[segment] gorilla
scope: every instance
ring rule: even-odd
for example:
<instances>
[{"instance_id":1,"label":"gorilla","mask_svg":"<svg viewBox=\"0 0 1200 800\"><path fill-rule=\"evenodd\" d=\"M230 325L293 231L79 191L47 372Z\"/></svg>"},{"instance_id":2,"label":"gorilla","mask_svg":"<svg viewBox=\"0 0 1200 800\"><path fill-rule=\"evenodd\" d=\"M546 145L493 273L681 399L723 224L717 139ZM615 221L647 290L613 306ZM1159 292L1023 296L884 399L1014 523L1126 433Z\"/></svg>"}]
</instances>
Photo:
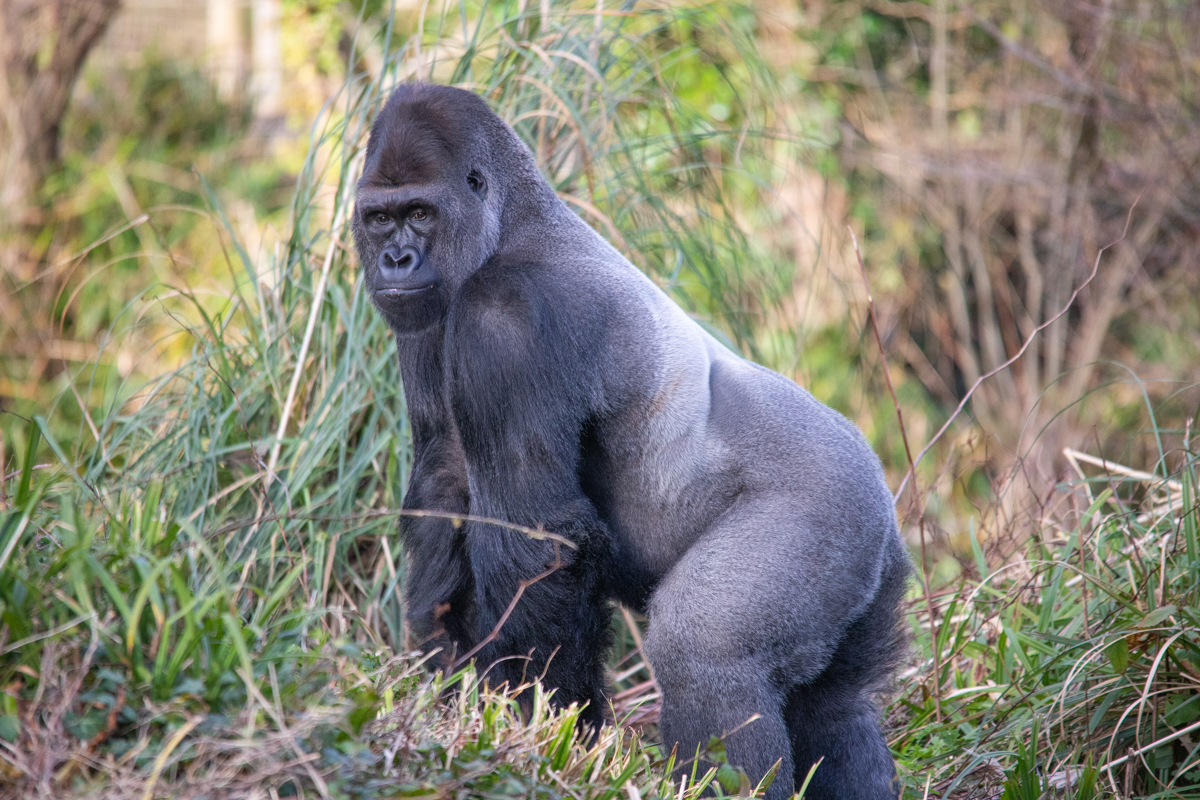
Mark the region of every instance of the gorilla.
<instances>
[{"instance_id":1,"label":"gorilla","mask_svg":"<svg viewBox=\"0 0 1200 800\"><path fill-rule=\"evenodd\" d=\"M724 737L727 760L757 780L780 763L767 797L784 798L820 759L807 796L835 800L884 800L897 797L894 763L881 732L875 696L905 649L899 610L911 568L879 461L854 425L784 377L743 359L719 343L558 198L520 138L475 93L416 82L397 88L372 126L352 224L367 291L395 334L415 457L403 506L462 517L409 516L400 523L406 558L406 614L411 633L426 648L478 659L493 686L540 679L558 705L581 704L583 722L596 729L607 717L605 666L614 600L649 616L644 649L662 691L661 732L665 753L677 746L680 762L702 756L711 736ZM484 522L482 518L553 532L573 545Z\"/></svg>"}]
</instances>

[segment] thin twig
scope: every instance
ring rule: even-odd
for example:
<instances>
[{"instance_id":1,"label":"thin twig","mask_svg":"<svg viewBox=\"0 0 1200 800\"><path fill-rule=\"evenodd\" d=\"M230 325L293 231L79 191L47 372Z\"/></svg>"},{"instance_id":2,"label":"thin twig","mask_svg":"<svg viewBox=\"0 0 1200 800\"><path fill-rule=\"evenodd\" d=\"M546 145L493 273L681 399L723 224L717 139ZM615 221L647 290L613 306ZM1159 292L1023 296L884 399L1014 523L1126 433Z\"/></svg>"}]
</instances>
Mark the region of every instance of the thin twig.
<instances>
[{"instance_id":1,"label":"thin twig","mask_svg":"<svg viewBox=\"0 0 1200 800\"><path fill-rule=\"evenodd\" d=\"M1068 312L1077 296L1096 277L1101 258L1104 253L1125 239L1131 222L1133 212L1141 196L1130 206L1122 233L1118 238L1103 247L1098 252L1091 273L1073 292L1061 309L1053 316L1035 328L1017 352L1006 361L977 379L963 397L954 411L925 447L917 455L909 472L902 481L895 494L897 499L914 475L915 468L934 445L945 433L983 382L1008 368L1023 356L1038 334Z\"/></svg>"},{"instance_id":2,"label":"thin twig","mask_svg":"<svg viewBox=\"0 0 1200 800\"><path fill-rule=\"evenodd\" d=\"M926 538L923 512L914 476L911 495L913 512L916 516L918 525L921 563L921 579L929 618L932 643L931 650L935 672L934 688L935 714L938 722L942 722L941 669L940 648L938 644L939 633L930 588L926 555ZM857 238L852 228L848 226L866 292L870 321L881 357L885 382L894 406L909 468L909 474L915 476L915 467L900 405L891 380L870 286Z\"/></svg>"},{"instance_id":3,"label":"thin twig","mask_svg":"<svg viewBox=\"0 0 1200 800\"><path fill-rule=\"evenodd\" d=\"M488 644L496 640L500 631L511 615L527 588L554 573L564 565L560 558L557 546L555 552L555 560L546 570L530 579L524 579L520 581L516 592L503 613L488 635L452 664L451 671L465 664Z\"/></svg>"},{"instance_id":4,"label":"thin twig","mask_svg":"<svg viewBox=\"0 0 1200 800\"><path fill-rule=\"evenodd\" d=\"M1064 448L1063 455L1073 461L1082 462L1101 467L1107 472L1125 476L1133 480L1161 484L1169 491L1176 492L1182 492L1183 487L1182 482L1168 479L1164 480L1161 476L1129 468L1106 459L1097 457L1071 448Z\"/></svg>"},{"instance_id":5,"label":"thin twig","mask_svg":"<svg viewBox=\"0 0 1200 800\"><path fill-rule=\"evenodd\" d=\"M579 546L566 537L538 528L534 528L493 518L469 514L416 509L384 509L368 511L356 514L332 515L322 515L295 513L278 514L258 516L253 519L244 519L229 523L213 530L210 535L216 537L239 529L253 523L285 520L292 521L327 522L358 522L381 519L394 516L424 518L440 518L459 523L470 522L491 525L522 533L533 539L554 541L575 550Z\"/></svg>"}]
</instances>

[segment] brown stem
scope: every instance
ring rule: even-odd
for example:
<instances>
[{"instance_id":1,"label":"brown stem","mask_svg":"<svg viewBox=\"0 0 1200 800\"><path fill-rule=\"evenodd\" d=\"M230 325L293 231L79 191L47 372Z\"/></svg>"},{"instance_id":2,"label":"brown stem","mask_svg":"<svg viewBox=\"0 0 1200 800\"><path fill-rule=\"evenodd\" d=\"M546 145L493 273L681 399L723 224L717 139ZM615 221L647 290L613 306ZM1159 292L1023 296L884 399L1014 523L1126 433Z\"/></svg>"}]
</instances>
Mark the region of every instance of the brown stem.
<instances>
[{"instance_id":1,"label":"brown stem","mask_svg":"<svg viewBox=\"0 0 1200 800\"><path fill-rule=\"evenodd\" d=\"M853 230L849 229L866 292L871 325L881 356L885 381L894 406L909 468L909 475L913 477L913 486L910 494L914 513L918 522L921 563L921 580L930 621L931 646L935 675L934 687L935 713L938 722L942 721L941 674L941 662L938 641L938 631L927 569L925 528L919 494L916 490L915 467L900 406L891 380L883 344L873 302L873 298L857 238Z\"/></svg>"},{"instance_id":2,"label":"brown stem","mask_svg":"<svg viewBox=\"0 0 1200 800\"><path fill-rule=\"evenodd\" d=\"M506 609L488 635L452 664L451 670L456 669L466 663L487 645L497 639L500 631L511 615L527 588L547 577L564 566L560 558L559 550L556 541L555 546L555 560L546 570L530 579L524 579L520 581L518 587Z\"/></svg>"},{"instance_id":3,"label":"brown stem","mask_svg":"<svg viewBox=\"0 0 1200 800\"><path fill-rule=\"evenodd\" d=\"M1036 335L1051 325L1068 312L1077 296L1097 275L1100 259L1107 250L1124 240L1129 228L1133 212L1139 202L1135 200L1128 212L1123 231L1120 237L1101 248L1098 252L1091 273L1074 291L1059 311L1036 328L1017 352L1009 359L992 370L980 376L965 394L954 411L929 442L917 455L908 473L895 493L895 497L899 497L907 485L910 478L915 478L915 467L949 428L978 388L989 378L1006 369L1022 357L1034 340Z\"/></svg>"}]
</instances>

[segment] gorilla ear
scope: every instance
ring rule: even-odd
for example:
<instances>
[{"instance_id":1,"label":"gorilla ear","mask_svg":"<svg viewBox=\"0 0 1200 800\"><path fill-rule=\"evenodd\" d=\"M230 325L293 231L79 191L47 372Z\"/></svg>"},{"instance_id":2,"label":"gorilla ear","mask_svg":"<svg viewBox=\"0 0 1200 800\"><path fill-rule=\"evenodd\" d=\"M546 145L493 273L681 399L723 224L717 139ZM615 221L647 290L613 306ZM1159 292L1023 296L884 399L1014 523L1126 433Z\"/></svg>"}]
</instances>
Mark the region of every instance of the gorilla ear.
<instances>
[{"instance_id":1,"label":"gorilla ear","mask_svg":"<svg viewBox=\"0 0 1200 800\"><path fill-rule=\"evenodd\" d=\"M480 200L485 199L487 194L487 187L486 182L482 174L476 170L472 170L467 177L468 185L472 192L476 194Z\"/></svg>"}]
</instances>

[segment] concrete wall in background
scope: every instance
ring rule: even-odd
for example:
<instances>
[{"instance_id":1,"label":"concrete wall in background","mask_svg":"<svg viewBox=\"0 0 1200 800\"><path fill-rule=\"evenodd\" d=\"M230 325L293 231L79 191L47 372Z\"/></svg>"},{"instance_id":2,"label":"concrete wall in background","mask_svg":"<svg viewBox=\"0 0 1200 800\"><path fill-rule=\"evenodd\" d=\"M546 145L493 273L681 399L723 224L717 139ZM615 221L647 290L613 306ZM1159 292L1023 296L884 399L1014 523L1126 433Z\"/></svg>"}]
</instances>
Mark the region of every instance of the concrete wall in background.
<instances>
[{"instance_id":1,"label":"concrete wall in background","mask_svg":"<svg viewBox=\"0 0 1200 800\"><path fill-rule=\"evenodd\" d=\"M281 107L282 55L280 40L281 0L124 0L123 8L113 20L105 37L90 57L92 65L103 68L134 64L146 57L179 59L206 67L221 96L228 100L248 99L253 103L256 117L268 119L278 116Z\"/></svg>"}]
</instances>

